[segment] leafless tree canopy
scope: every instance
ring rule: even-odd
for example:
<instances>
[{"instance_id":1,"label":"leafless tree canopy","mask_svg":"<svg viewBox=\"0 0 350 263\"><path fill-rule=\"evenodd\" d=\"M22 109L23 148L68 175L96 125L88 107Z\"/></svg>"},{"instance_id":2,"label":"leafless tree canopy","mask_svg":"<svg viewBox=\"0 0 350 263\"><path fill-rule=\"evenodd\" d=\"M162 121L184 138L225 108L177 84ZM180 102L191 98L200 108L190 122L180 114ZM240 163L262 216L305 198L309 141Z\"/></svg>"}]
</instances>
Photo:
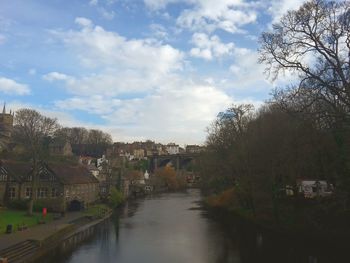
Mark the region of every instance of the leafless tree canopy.
<instances>
[{"instance_id":1,"label":"leafless tree canopy","mask_svg":"<svg viewBox=\"0 0 350 263\"><path fill-rule=\"evenodd\" d=\"M17 111L15 117L14 121L15 127L15 131L16 135L29 149L34 158L38 158L39 151L42 146L43 141L44 137L53 136L55 132L59 127L56 119L50 118L42 115L38 112L34 110L25 108Z\"/></svg>"},{"instance_id":2,"label":"leafless tree canopy","mask_svg":"<svg viewBox=\"0 0 350 263\"><path fill-rule=\"evenodd\" d=\"M303 5L298 11L290 11L282 17L279 23L273 25L273 31L263 33L260 40L261 44L260 51L260 62L267 64L266 72L272 79L276 79L279 74L289 71L299 77L299 83L296 88L289 92L284 91L284 96L288 95L290 101L292 98L298 102L303 101L304 106L311 106L315 101L324 103L335 112L345 114L349 114L350 97L350 1L338 2L332 2L321 0L311 0Z\"/></svg>"}]
</instances>

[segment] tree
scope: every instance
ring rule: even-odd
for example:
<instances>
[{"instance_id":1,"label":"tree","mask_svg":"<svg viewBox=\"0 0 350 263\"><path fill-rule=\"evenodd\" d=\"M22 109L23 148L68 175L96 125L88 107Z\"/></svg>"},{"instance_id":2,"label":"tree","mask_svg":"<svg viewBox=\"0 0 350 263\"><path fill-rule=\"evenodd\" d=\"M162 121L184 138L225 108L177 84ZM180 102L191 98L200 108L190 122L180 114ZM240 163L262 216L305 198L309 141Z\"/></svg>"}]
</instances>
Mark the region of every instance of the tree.
<instances>
[{"instance_id":1,"label":"tree","mask_svg":"<svg viewBox=\"0 0 350 263\"><path fill-rule=\"evenodd\" d=\"M165 167L157 169L155 173L155 177L158 178L160 178L163 182L168 188L170 190L178 190L186 187L185 182L185 178L177 175L177 174L174 168L170 166L165 166Z\"/></svg>"},{"instance_id":2,"label":"tree","mask_svg":"<svg viewBox=\"0 0 350 263\"><path fill-rule=\"evenodd\" d=\"M296 11L290 11L282 17L279 23L274 24L272 32L264 32L261 37L260 58L260 62L267 64L266 71L273 79L277 78L280 73L291 72L299 77L298 81L295 87L284 93L287 96L289 101L297 97L299 101L303 101L305 107L309 107L320 101L329 106L327 114L332 110L332 114L342 118L348 118L350 107L350 1L337 2L321 0L312 0L307 2Z\"/></svg>"},{"instance_id":3,"label":"tree","mask_svg":"<svg viewBox=\"0 0 350 263\"><path fill-rule=\"evenodd\" d=\"M88 130L82 127L75 127L71 128L65 127L56 131L55 136L56 138L65 140L69 142L72 146L73 153L77 155L91 155L96 157L101 156L106 149L108 145L112 144L112 139L111 135L102 131L94 129Z\"/></svg>"},{"instance_id":4,"label":"tree","mask_svg":"<svg viewBox=\"0 0 350 263\"><path fill-rule=\"evenodd\" d=\"M112 187L111 190L109 201L110 205L114 208L118 207L120 205L124 202L124 197L122 193L115 187Z\"/></svg>"},{"instance_id":5,"label":"tree","mask_svg":"<svg viewBox=\"0 0 350 263\"><path fill-rule=\"evenodd\" d=\"M322 0L310 0L295 11L290 11L282 17L279 23L274 24L272 32L266 32L261 35L260 62L267 64L266 71L274 80L281 73L290 72L297 76L296 84L289 87L276 90L274 94L274 100L284 109L290 112L299 114L304 119L308 119L310 123L316 120L317 129L327 132L331 132L337 145L336 151L338 156L336 169L338 176L338 183L348 195L346 199L350 200L350 152L350 38L350 1L344 1L339 2Z\"/></svg>"},{"instance_id":6,"label":"tree","mask_svg":"<svg viewBox=\"0 0 350 263\"><path fill-rule=\"evenodd\" d=\"M21 109L16 112L14 121L15 125L14 129L17 137L25 146L31 154L32 162L32 194L29 203L28 209L28 213L31 215L33 211L33 203L36 198L36 194L38 178L38 164L42 157L43 147L44 141L47 137L55 135L53 134L58 128L57 120L42 115L38 112L34 110L30 109Z\"/></svg>"}]
</instances>

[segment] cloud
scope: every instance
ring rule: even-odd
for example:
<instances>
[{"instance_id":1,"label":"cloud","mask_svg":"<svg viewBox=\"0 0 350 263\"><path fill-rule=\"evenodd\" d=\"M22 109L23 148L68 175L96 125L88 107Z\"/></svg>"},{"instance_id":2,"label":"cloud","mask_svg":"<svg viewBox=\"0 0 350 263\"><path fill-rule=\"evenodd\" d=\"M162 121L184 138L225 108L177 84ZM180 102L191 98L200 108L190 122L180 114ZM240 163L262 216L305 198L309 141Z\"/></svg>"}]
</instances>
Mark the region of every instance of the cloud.
<instances>
[{"instance_id":1,"label":"cloud","mask_svg":"<svg viewBox=\"0 0 350 263\"><path fill-rule=\"evenodd\" d=\"M57 31L52 32L58 40L63 42L68 49L78 58L82 67L88 69L93 69L93 73L78 77L69 76L63 73L56 72L52 72L44 76L44 80L53 81L58 80L67 82L67 88L70 93L79 94L100 94L113 96L124 93L137 92L142 92L153 89L160 85L163 81L173 74L183 69L184 65L184 53L167 44L163 44L153 39L128 39L114 32L104 30L102 27L93 25L91 21L85 18L77 18L76 22L81 28L81 30Z\"/></svg>"},{"instance_id":2,"label":"cloud","mask_svg":"<svg viewBox=\"0 0 350 263\"><path fill-rule=\"evenodd\" d=\"M83 17L78 17L75 19L75 23L83 27L91 27L93 24L91 20Z\"/></svg>"},{"instance_id":3,"label":"cloud","mask_svg":"<svg viewBox=\"0 0 350 263\"><path fill-rule=\"evenodd\" d=\"M167 32L167 31L163 25L159 24L150 24L150 26L149 26L152 32L152 35L156 38L162 40L167 40L169 36Z\"/></svg>"},{"instance_id":4,"label":"cloud","mask_svg":"<svg viewBox=\"0 0 350 263\"><path fill-rule=\"evenodd\" d=\"M73 80L73 78L65 74L64 74L57 72L51 72L43 76L43 80L44 79L50 82L57 81L57 80L62 81L66 81Z\"/></svg>"},{"instance_id":5,"label":"cloud","mask_svg":"<svg viewBox=\"0 0 350 263\"><path fill-rule=\"evenodd\" d=\"M264 74L264 70L265 66L258 63L258 58L259 56L257 52L252 50L242 48L235 50L233 58L234 62L230 67L230 69L235 85L239 85L239 88L242 89L250 88L250 90L265 89L269 89L273 86L266 80L266 76Z\"/></svg>"},{"instance_id":6,"label":"cloud","mask_svg":"<svg viewBox=\"0 0 350 263\"><path fill-rule=\"evenodd\" d=\"M203 33L197 33L193 34L191 42L196 46L190 50L190 52L191 56L196 57L202 58L207 60L211 60L214 58L218 58L232 54L234 50L234 44L232 43L222 43L219 37L215 35L210 37L207 34Z\"/></svg>"},{"instance_id":7,"label":"cloud","mask_svg":"<svg viewBox=\"0 0 350 263\"><path fill-rule=\"evenodd\" d=\"M14 80L8 78L2 77L0 77L0 91L7 94L16 95L26 95L30 93L30 89L29 89L28 85L19 83Z\"/></svg>"},{"instance_id":8,"label":"cloud","mask_svg":"<svg viewBox=\"0 0 350 263\"><path fill-rule=\"evenodd\" d=\"M306 0L292 0L294 1L286 0L272 0L274 1L268 1L265 5L269 6L268 11L271 14L272 18L272 23L276 23L280 20L283 15L287 13L287 11L293 10L297 10L302 4L306 2Z\"/></svg>"},{"instance_id":9,"label":"cloud","mask_svg":"<svg viewBox=\"0 0 350 263\"><path fill-rule=\"evenodd\" d=\"M115 15L115 12L113 10L109 11L106 9L102 7L100 7L99 6L98 11L101 15L104 18L108 20L110 20L114 19Z\"/></svg>"},{"instance_id":10,"label":"cloud","mask_svg":"<svg viewBox=\"0 0 350 263\"><path fill-rule=\"evenodd\" d=\"M89 5L94 6L98 5L98 0L90 0Z\"/></svg>"},{"instance_id":11,"label":"cloud","mask_svg":"<svg viewBox=\"0 0 350 263\"><path fill-rule=\"evenodd\" d=\"M119 99L103 96L98 96L76 97L65 100L57 101L56 105L59 109L80 110L86 111L93 114L101 114L106 121L105 129L110 130L118 129L118 135L113 133L114 137L133 139L151 139L165 142L173 140L182 143L203 143L205 136L205 129L214 118L218 112L223 110L232 103L232 99L222 91L213 85L207 84L201 84L179 78L169 83L164 83L164 87L151 94L144 97L125 99Z\"/></svg>"},{"instance_id":12,"label":"cloud","mask_svg":"<svg viewBox=\"0 0 350 263\"><path fill-rule=\"evenodd\" d=\"M255 9L255 3L247 3L242 0L191 0L187 1L179 0L163 0L159 1L155 0L144 0L145 5L152 10L157 10L165 8L168 4L185 2L187 4L191 6L181 12L177 19L177 24L179 27L188 29L192 31L201 32L212 32L219 29L232 33L240 33L245 32L240 28L247 24L254 23L257 18L257 13Z\"/></svg>"},{"instance_id":13,"label":"cloud","mask_svg":"<svg viewBox=\"0 0 350 263\"><path fill-rule=\"evenodd\" d=\"M168 5L173 3L184 2L186 2L183 0L144 0L145 5L150 9L155 11L158 10L165 8ZM192 2L191 0L190 2Z\"/></svg>"}]
</instances>

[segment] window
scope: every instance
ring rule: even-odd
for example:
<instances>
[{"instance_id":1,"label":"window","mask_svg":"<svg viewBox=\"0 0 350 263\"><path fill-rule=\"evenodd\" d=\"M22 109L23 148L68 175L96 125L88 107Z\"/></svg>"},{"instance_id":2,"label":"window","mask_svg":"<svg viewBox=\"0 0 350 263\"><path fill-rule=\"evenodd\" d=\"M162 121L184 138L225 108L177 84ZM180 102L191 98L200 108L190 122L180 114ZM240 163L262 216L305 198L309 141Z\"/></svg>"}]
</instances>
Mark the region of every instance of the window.
<instances>
[{"instance_id":1,"label":"window","mask_svg":"<svg viewBox=\"0 0 350 263\"><path fill-rule=\"evenodd\" d=\"M25 193L25 197L28 199L32 197L32 188L28 187L27 186Z\"/></svg>"},{"instance_id":2,"label":"window","mask_svg":"<svg viewBox=\"0 0 350 263\"><path fill-rule=\"evenodd\" d=\"M1 167L0 172L0 181L7 181L7 170L5 168Z\"/></svg>"},{"instance_id":3,"label":"window","mask_svg":"<svg viewBox=\"0 0 350 263\"><path fill-rule=\"evenodd\" d=\"M46 198L48 193L48 189L43 187L42 188L38 188L37 193L37 197L40 198Z\"/></svg>"},{"instance_id":4,"label":"window","mask_svg":"<svg viewBox=\"0 0 350 263\"><path fill-rule=\"evenodd\" d=\"M56 188L52 188L51 197L54 198L59 196L58 189Z\"/></svg>"},{"instance_id":5,"label":"window","mask_svg":"<svg viewBox=\"0 0 350 263\"><path fill-rule=\"evenodd\" d=\"M8 190L8 195L10 199L15 199L16 197L16 191L15 187L10 187Z\"/></svg>"},{"instance_id":6,"label":"window","mask_svg":"<svg viewBox=\"0 0 350 263\"><path fill-rule=\"evenodd\" d=\"M66 197L69 197L69 190L66 190Z\"/></svg>"}]
</instances>

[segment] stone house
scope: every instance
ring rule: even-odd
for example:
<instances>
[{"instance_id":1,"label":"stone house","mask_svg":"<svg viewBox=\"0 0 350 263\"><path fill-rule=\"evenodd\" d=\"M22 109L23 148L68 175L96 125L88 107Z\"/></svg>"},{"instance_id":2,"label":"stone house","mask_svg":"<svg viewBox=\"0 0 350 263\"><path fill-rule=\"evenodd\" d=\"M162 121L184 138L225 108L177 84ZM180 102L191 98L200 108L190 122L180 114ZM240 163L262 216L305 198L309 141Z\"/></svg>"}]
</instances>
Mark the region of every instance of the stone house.
<instances>
[{"instance_id":1,"label":"stone house","mask_svg":"<svg viewBox=\"0 0 350 263\"><path fill-rule=\"evenodd\" d=\"M171 155L176 154L180 153L179 152L179 145L178 145L174 143L169 143L168 145L167 143L166 149L167 153Z\"/></svg>"},{"instance_id":2,"label":"stone house","mask_svg":"<svg viewBox=\"0 0 350 263\"><path fill-rule=\"evenodd\" d=\"M199 152L203 151L203 147L202 147L198 145L187 145L186 148L186 152L189 153L201 153Z\"/></svg>"},{"instance_id":3,"label":"stone house","mask_svg":"<svg viewBox=\"0 0 350 263\"><path fill-rule=\"evenodd\" d=\"M0 161L0 204L2 205L13 200L24 200L28 199L35 194L38 201L52 211L79 210L96 201L99 195L99 183L97 179L93 177L87 169L79 164L74 166L61 163L40 163L38 169L38 180L35 193L33 191L33 171L31 163L27 162L19 162L7 160Z\"/></svg>"},{"instance_id":4,"label":"stone house","mask_svg":"<svg viewBox=\"0 0 350 263\"><path fill-rule=\"evenodd\" d=\"M140 148L141 149L134 149L133 154L135 159L141 160L145 158L145 150Z\"/></svg>"}]
</instances>

